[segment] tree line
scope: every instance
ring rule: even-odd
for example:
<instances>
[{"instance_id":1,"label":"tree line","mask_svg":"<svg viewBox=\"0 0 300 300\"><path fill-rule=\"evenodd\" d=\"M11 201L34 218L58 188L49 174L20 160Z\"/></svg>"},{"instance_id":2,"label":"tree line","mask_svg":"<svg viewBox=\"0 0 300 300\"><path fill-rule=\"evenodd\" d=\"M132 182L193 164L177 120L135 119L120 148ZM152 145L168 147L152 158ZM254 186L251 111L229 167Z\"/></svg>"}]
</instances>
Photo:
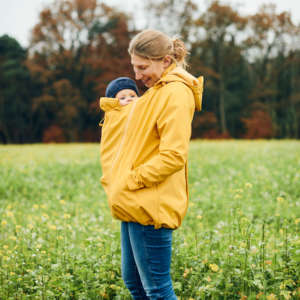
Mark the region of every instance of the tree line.
<instances>
[{"instance_id":1,"label":"tree line","mask_svg":"<svg viewBox=\"0 0 300 300\"><path fill-rule=\"evenodd\" d=\"M189 71L196 76L204 75L205 79L205 89L203 99L203 111L195 114L193 122L193 138L300 138L300 25L294 24L289 13L285 12L277 13L274 5L263 5L254 15L242 16L235 7L213 0L205 10L190 0L145 0L140 12L144 19L144 26L161 30L170 35L177 34L183 39L189 50ZM134 78L127 50L130 39L143 28L139 28L134 7L131 12L125 12L95 0L59 0L40 11L38 23L33 27L29 48L24 48L13 38L6 35L0 37L0 143L71 142L92 142L99 141L100 131L98 124L103 116L98 104L99 97L104 95L108 82L118 76L129 76Z\"/></svg>"}]
</instances>

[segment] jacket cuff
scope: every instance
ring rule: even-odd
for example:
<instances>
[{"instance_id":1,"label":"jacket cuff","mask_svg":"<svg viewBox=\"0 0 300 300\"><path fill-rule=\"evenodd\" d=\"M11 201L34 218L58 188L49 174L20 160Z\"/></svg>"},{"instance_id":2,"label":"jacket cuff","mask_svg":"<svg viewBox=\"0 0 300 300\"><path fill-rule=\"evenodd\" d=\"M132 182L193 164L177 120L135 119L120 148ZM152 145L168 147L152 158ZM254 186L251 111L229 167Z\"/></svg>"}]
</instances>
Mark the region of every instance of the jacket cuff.
<instances>
[{"instance_id":1,"label":"jacket cuff","mask_svg":"<svg viewBox=\"0 0 300 300\"><path fill-rule=\"evenodd\" d=\"M133 173L132 171L127 179L127 185L129 190L136 190L140 189L144 187L144 184L142 182L138 181L138 179L134 172Z\"/></svg>"},{"instance_id":2,"label":"jacket cuff","mask_svg":"<svg viewBox=\"0 0 300 300\"><path fill-rule=\"evenodd\" d=\"M121 107L119 99L115 98L101 97L99 101L100 108L104 111L106 112L112 110L120 110L122 106Z\"/></svg>"}]
</instances>

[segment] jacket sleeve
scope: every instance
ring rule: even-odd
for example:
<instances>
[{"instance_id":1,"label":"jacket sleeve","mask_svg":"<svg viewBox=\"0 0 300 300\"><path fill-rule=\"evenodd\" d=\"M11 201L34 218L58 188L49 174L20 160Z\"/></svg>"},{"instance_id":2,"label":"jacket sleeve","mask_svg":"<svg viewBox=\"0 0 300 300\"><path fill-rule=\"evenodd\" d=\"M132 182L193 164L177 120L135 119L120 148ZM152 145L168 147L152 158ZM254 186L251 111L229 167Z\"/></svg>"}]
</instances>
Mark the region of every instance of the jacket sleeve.
<instances>
[{"instance_id":1,"label":"jacket sleeve","mask_svg":"<svg viewBox=\"0 0 300 300\"><path fill-rule=\"evenodd\" d=\"M159 153L143 164L132 170L127 180L127 185L130 191L146 187L150 187L163 181L169 176L182 169L185 165L187 159L189 142L191 134L191 124L195 108L195 103L193 93L189 87L181 83L169 83L166 87L168 90L161 94L164 96L159 101L165 102L157 122L157 127L160 138Z\"/></svg>"},{"instance_id":2,"label":"jacket sleeve","mask_svg":"<svg viewBox=\"0 0 300 300\"><path fill-rule=\"evenodd\" d=\"M103 111L107 112L111 110L120 110L121 106L119 100L116 98L101 97L99 100L99 103L100 107Z\"/></svg>"}]
</instances>

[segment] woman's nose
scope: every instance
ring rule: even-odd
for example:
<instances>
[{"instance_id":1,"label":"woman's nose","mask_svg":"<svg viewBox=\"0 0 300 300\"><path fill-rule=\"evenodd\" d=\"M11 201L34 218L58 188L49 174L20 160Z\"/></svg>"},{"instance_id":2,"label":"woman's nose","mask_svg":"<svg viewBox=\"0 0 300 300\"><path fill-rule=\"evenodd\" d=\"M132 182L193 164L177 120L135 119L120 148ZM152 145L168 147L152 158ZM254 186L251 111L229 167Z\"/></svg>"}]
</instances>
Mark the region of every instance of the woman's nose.
<instances>
[{"instance_id":1,"label":"woman's nose","mask_svg":"<svg viewBox=\"0 0 300 300\"><path fill-rule=\"evenodd\" d=\"M141 73L137 70L135 70L135 78L136 80L140 80L142 77Z\"/></svg>"}]
</instances>

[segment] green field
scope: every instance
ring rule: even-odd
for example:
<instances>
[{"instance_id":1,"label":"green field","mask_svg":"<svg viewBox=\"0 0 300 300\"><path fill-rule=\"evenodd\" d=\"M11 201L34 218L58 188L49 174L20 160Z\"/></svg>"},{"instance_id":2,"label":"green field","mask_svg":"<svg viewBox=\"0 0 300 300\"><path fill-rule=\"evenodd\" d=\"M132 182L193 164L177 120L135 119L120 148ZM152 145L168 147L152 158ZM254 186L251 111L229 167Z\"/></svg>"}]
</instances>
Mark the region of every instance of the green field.
<instances>
[{"instance_id":1,"label":"green field","mask_svg":"<svg viewBox=\"0 0 300 300\"><path fill-rule=\"evenodd\" d=\"M172 275L176 293L180 299L300 299L300 141L224 141L217 142L193 141L190 148L189 168L190 203L188 213L181 228L174 232ZM119 221L112 220L99 180L101 173L99 158L99 145L94 144L0 146L0 299L131 299L120 277L120 250Z\"/></svg>"}]
</instances>

